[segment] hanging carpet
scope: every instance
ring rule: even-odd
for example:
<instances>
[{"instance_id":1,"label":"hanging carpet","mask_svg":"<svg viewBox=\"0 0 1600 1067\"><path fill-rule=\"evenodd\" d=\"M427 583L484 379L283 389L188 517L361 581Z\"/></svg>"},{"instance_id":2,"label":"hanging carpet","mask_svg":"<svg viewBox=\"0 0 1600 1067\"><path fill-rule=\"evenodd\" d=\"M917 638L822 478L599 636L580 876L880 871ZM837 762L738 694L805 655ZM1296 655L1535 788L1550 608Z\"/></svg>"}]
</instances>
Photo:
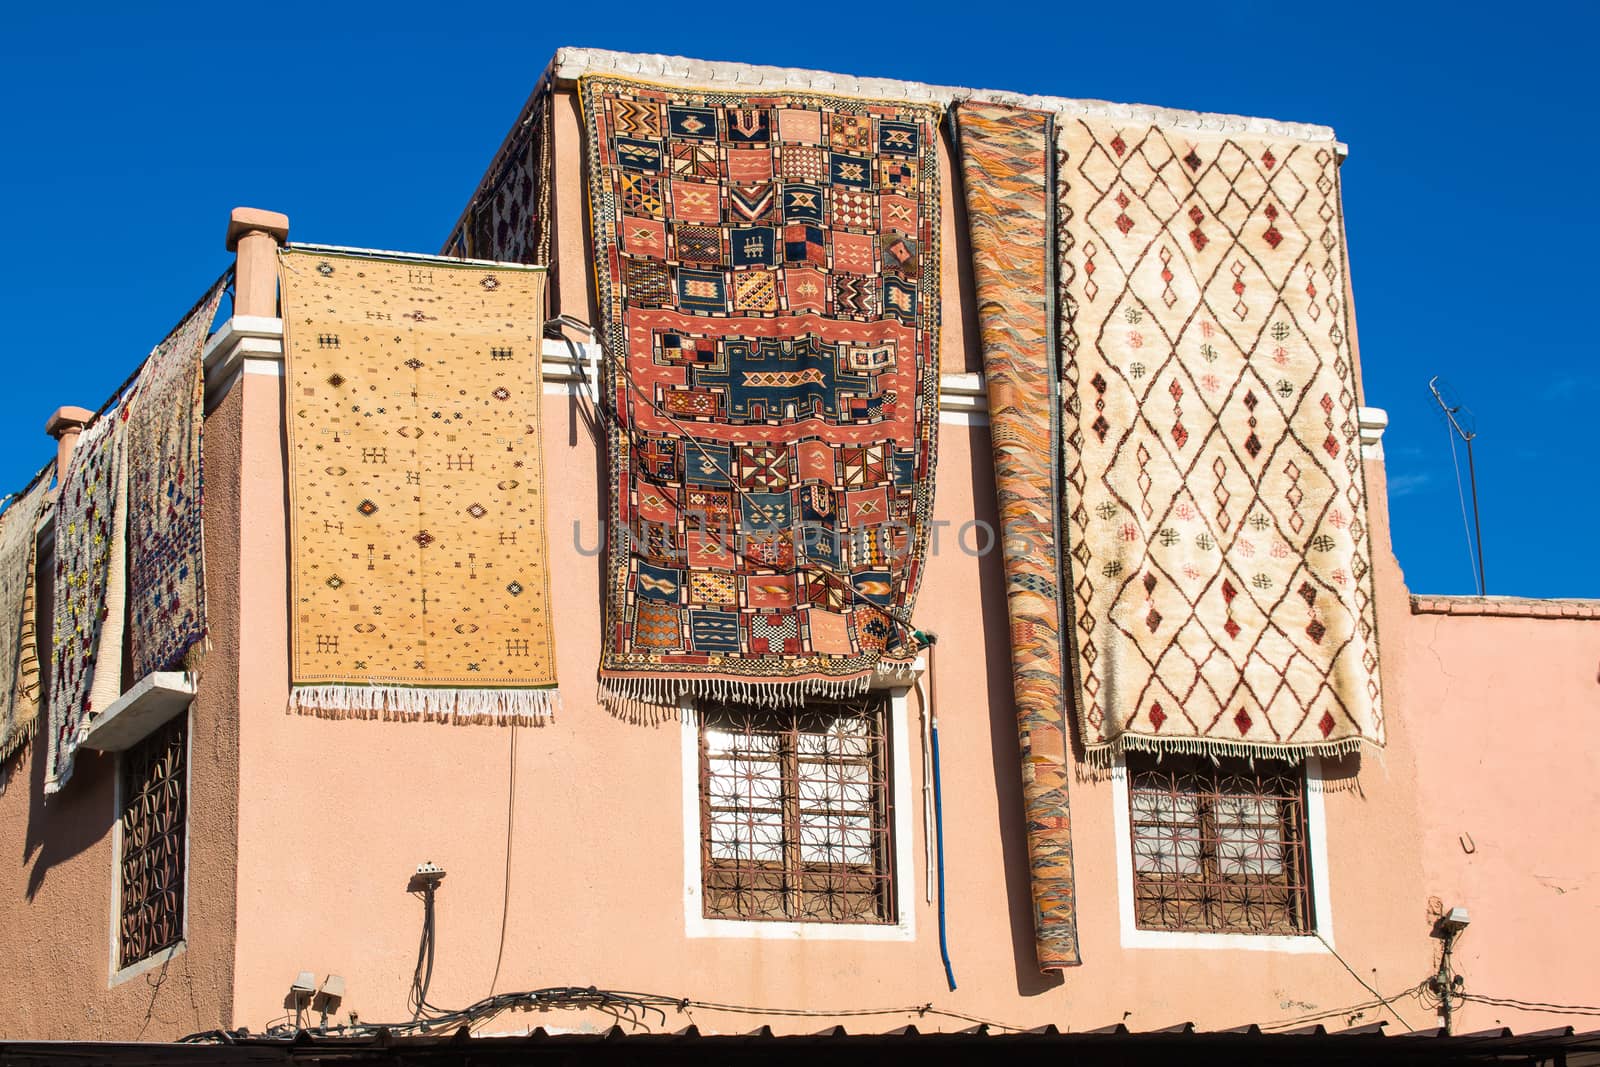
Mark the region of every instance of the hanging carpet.
<instances>
[{"instance_id":1,"label":"hanging carpet","mask_svg":"<svg viewBox=\"0 0 1600 1067\"><path fill-rule=\"evenodd\" d=\"M553 182L553 91L547 75L534 90L520 120L492 162L462 220L460 228L446 247L474 258L508 262L542 264L554 271L551 202Z\"/></svg>"},{"instance_id":2,"label":"hanging carpet","mask_svg":"<svg viewBox=\"0 0 1600 1067\"><path fill-rule=\"evenodd\" d=\"M666 705L700 694L777 704L860 691L883 662L903 666L914 652L910 616L924 561L932 504L938 402L939 226L936 107L798 93L745 94L652 85L598 76L581 81L599 303L605 327L604 402L612 416L602 693L612 704Z\"/></svg>"},{"instance_id":3,"label":"hanging carpet","mask_svg":"<svg viewBox=\"0 0 1600 1067\"><path fill-rule=\"evenodd\" d=\"M1334 144L1202 133L1064 117L1058 122L1060 218L1059 268L1067 390L1063 440L1081 724L1088 757L1102 766L1124 749L1283 758L1342 753L1384 739L1354 358L1350 348L1338 167Z\"/></svg>"},{"instance_id":4,"label":"hanging carpet","mask_svg":"<svg viewBox=\"0 0 1600 1067\"><path fill-rule=\"evenodd\" d=\"M1054 442L1058 405L1053 269L1053 116L1003 105L962 102L955 111L982 345L1010 626L1014 694L1019 734L1038 961L1045 971L1079 964L1067 766L1069 732L1057 528L1058 505Z\"/></svg>"},{"instance_id":5,"label":"hanging carpet","mask_svg":"<svg viewBox=\"0 0 1600 1067\"><path fill-rule=\"evenodd\" d=\"M0 514L0 763L7 759L34 736L39 708L40 667L35 627L37 527L47 511L53 465L41 472L30 486Z\"/></svg>"},{"instance_id":6,"label":"hanging carpet","mask_svg":"<svg viewBox=\"0 0 1600 1067\"><path fill-rule=\"evenodd\" d=\"M539 722L554 710L556 676L550 606L541 428L541 350L545 279L543 269L290 250L281 254L281 286L286 336L291 533L291 707L298 712L334 718L425 719L452 722Z\"/></svg>"},{"instance_id":7,"label":"hanging carpet","mask_svg":"<svg viewBox=\"0 0 1600 1067\"><path fill-rule=\"evenodd\" d=\"M128 624L134 678L173 667L206 633L202 498L203 348L224 289L220 281L196 306L189 316L150 354L125 405L128 412Z\"/></svg>"},{"instance_id":8,"label":"hanging carpet","mask_svg":"<svg viewBox=\"0 0 1600 1067\"><path fill-rule=\"evenodd\" d=\"M61 481L57 503L52 654L49 694L49 747L44 792L57 793L70 779L77 750L95 714L105 711L121 694L122 648L125 634L127 465L125 409L119 405L101 414L81 432Z\"/></svg>"}]
</instances>

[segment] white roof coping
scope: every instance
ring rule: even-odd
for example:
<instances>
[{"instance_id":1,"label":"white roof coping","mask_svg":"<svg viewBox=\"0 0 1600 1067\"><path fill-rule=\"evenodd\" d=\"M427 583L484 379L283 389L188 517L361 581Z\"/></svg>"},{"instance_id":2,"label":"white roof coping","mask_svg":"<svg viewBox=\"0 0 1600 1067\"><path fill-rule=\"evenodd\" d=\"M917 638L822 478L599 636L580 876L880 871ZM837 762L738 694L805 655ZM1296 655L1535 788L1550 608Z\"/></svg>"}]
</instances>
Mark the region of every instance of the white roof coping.
<instances>
[{"instance_id":1,"label":"white roof coping","mask_svg":"<svg viewBox=\"0 0 1600 1067\"><path fill-rule=\"evenodd\" d=\"M730 62L712 62L681 57L564 46L557 51L552 66L557 83L571 84L585 74L611 74L623 77L691 84L712 89L769 88L774 91L815 91L872 98L932 102L946 105L966 99L1007 104L1069 116L1091 116L1214 134L1251 134L1331 144L1342 157L1348 151L1328 126L1134 104L1033 95L994 90L932 85L923 83Z\"/></svg>"}]
</instances>

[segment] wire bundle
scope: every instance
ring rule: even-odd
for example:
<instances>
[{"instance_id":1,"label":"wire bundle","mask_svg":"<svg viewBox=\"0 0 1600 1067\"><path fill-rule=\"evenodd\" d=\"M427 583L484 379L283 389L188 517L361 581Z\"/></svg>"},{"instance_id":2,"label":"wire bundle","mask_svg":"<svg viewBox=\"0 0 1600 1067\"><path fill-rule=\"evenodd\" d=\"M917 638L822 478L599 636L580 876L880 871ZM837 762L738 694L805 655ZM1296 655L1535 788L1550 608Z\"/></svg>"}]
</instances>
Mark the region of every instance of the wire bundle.
<instances>
[{"instance_id":1,"label":"wire bundle","mask_svg":"<svg viewBox=\"0 0 1600 1067\"><path fill-rule=\"evenodd\" d=\"M1004 1024L924 1004L895 1008L873 1009L851 1008L828 1010L759 1007L719 1003L643 992L606 990L595 987L561 986L491 995L459 1010L441 1010L425 1002L429 960L421 952L412 997L415 1018L401 1023L353 1023L305 1028L289 1021L270 1026L263 1035L253 1035L246 1029L204 1031L181 1038L179 1043L231 1043L256 1036L288 1042L303 1032L326 1036L360 1038L386 1033L395 1036L411 1036L438 1031L467 1030L509 1010L597 1009L632 1027L648 1029L652 1022L665 1025L669 1010L687 1014L692 1009L764 1016L836 1018L875 1016L936 1016L1008 1031L1021 1031L1022 1027ZM426 934L421 949L429 948ZM420 992L421 1010L415 1005Z\"/></svg>"}]
</instances>

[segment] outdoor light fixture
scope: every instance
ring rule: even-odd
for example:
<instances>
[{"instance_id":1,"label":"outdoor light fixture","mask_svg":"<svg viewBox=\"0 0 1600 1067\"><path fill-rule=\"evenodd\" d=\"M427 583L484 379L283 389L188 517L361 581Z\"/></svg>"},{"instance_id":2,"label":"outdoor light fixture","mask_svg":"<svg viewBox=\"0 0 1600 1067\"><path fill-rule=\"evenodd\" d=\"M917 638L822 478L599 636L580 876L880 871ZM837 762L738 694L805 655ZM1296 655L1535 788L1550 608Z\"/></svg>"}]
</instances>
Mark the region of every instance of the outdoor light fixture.
<instances>
[{"instance_id":1,"label":"outdoor light fixture","mask_svg":"<svg viewBox=\"0 0 1600 1067\"><path fill-rule=\"evenodd\" d=\"M1451 939L1460 933L1470 925L1470 917L1467 909L1463 907L1452 907L1437 919L1433 928L1433 936L1442 939Z\"/></svg>"},{"instance_id":2,"label":"outdoor light fixture","mask_svg":"<svg viewBox=\"0 0 1600 1067\"><path fill-rule=\"evenodd\" d=\"M409 892L429 891L436 889L446 875L446 870L430 860L419 864L415 869L408 886Z\"/></svg>"},{"instance_id":3,"label":"outdoor light fixture","mask_svg":"<svg viewBox=\"0 0 1600 1067\"><path fill-rule=\"evenodd\" d=\"M289 995L284 1006L293 1008L298 1019L299 1014L308 1007L317 990L317 984L314 972L308 971L300 971L291 985Z\"/></svg>"},{"instance_id":4,"label":"outdoor light fixture","mask_svg":"<svg viewBox=\"0 0 1600 1067\"><path fill-rule=\"evenodd\" d=\"M1447 1035L1454 1033L1454 999L1462 994L1465 984L1464 978L1453 971L1453 948L1455 940L1470 925L1470 915L1465 907L1452 907L1438 917L1433 925L1432 936L1442 941L1438 970L1427 981L1427 985L1440 999L1440 1011L1444 1030Z\"/></svg>"},{"instance_id":5,"label":"outdoor light fixture","mask_svg":"<svg viewBox=\"0 0 1600 1067\"><path fill-rule=\"evenodd\" d=\"M327 1026L327 1017L338 1009L345 991L345 981L341 975L329 974L323 982L312 1003L312 1008L320 1013L322 1025Z\"/></svg>"}]
</instances>

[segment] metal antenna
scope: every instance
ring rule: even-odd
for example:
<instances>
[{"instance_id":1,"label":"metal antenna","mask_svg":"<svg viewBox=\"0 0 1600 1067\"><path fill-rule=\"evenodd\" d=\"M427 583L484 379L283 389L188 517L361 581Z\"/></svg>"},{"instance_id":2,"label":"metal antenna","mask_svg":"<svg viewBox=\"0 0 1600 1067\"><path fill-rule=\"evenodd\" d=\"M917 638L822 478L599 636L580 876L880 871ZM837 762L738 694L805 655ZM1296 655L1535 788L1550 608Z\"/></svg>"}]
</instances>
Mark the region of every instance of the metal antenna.
<instances>
[{"instance_id":1,"label":"metal antenna","mask_svg":"<svg viewBox=\"0 0 1600 1067\"><path fill-rule=\"evenodd\" d=\"M1476 484L1473 442L1477 435L1475 417L1472 412L1461 403L1453 403L1444 395L1451 390L1447 382L1441 385L1439 375L1429 381L1429 389L1442 411L1452 432L1465 443L1468 462L1473 514L1473 536L1476 552L1478 596L1486 596L1486 588L1478 493ZM1459 490L1459 471L1457 467L1457 478ZM1452 440L1452 457L1454 449Z\"/></svg>"}]
</instances>

